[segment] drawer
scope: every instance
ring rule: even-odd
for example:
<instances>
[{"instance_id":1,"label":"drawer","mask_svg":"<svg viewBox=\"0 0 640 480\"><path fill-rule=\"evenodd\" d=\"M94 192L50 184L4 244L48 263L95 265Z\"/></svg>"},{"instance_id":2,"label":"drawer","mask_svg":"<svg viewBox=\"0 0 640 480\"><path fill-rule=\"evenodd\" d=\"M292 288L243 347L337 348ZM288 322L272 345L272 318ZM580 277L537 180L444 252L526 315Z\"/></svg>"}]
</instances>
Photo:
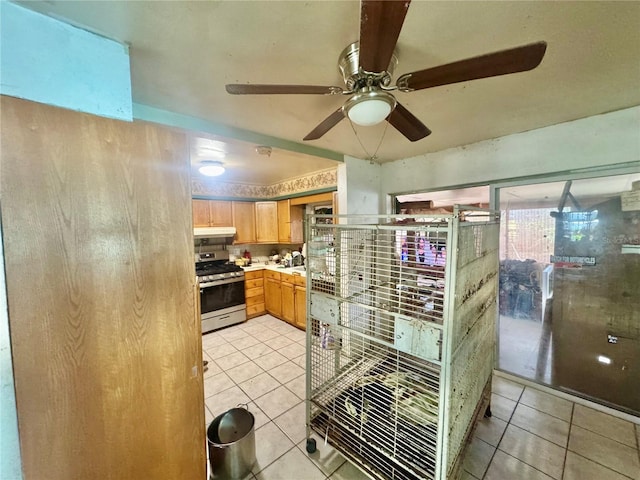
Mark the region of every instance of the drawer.
<instances>
[{"instance_id":1,"label":"drawer","mask_svg":"<svg viewBox=\"0 0 640 480\"><path fill-rule=\"evenodd\" d=\"M261 277L260 278L247 280L245 276L245 290L247 291L254 288L259 287L263 287L264 281L264 280L261 275Z\"/></svg>"},{"instance_id":2,"label":"drawer","mask_svg":"<svg viewBox=\"0 0 640 480\"><path fill-rule=\"evenodd\" d=\"M245 298L250 298L258 296L264 295L264 289L262 286L258 287L257 287L245 290Z\"/></svg>"},{"instance_id":3,"label":"drawer","mask_svg":"<svg viewBox=\"0 0 640 480\"><path fill-rule=\"evenodd\" d=\"M264 278L269 279L273 279L279 281L281 280L281 276L280 272L276 272L271 270L264 270Z\"/></svg>"},{"instance_id":4,"label":"drawer","mask_svg":"<svg viewBox=\"0 0 640 480\"><path fill-rule=\"evenodd\" d=\"M247 308L252 305L254 305L265 302L265 299L263 294L260 295L252 297L248 297L244 300L247 306Z\"/></svg>"},{"instance_id":5,"label":"drawer","mask_svg":"<svg viewBox=\"0 0 640 480\"><path fill-rule=\"evenodd\" d=\"M262 279L263 277L263 270L257 270L255 271L251 271L245 272L245 281L249 280L258 279Z\"/></svg>"},{"instance_id":6,"label":"drawer","mask_svg":"<svg viewBox=\"0 0 640 480\"><path fill-rule=\"evenodd\" d=\"M299 286L306 287L306 277L299 275L294 275L294 284Z\"/></svg>"},{"instance_id":7,"label":"drawer","mask_svg":"<svg viewBox=\"0 0 640 480\"><path fill-rule=\"evenodd\" d=\"M257 315L262 314L265 312L265 304L263 303L257 303L259 304L251 305L252 306L247 305L247 316L253 316Z\"/></svg>"}]
</instances>

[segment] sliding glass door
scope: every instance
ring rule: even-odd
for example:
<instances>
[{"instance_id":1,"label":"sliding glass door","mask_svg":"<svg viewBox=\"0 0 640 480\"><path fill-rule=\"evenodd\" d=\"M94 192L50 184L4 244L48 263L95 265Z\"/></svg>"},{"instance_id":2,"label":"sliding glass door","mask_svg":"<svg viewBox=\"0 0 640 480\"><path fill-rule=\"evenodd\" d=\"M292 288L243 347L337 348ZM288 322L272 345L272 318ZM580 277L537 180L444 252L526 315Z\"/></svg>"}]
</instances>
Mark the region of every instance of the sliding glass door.
<instances>
[{"instance_id":1,"label":"sliding glass door","mask_svg":"<svg viewBox=\"0 0 640 480\"><path fill-rule=\"evenodd\" d=\"M634 174L499 188L496 193L502 215L499 308L498 368L635 414L640 414L640 259L640 174Z\"/></svg>"}]
</instances>

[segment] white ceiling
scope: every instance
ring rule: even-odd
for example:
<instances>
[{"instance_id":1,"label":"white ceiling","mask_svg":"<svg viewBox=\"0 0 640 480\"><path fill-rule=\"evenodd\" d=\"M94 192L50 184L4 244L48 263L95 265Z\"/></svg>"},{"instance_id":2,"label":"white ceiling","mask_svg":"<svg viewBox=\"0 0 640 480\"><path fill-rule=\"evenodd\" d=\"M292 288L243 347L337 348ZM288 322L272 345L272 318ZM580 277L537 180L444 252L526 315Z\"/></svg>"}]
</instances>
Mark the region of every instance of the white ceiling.
<instances>
[{"instance_id":1,"label":"white ceiling","mask_svg":"<svg viewBox=\"0 0 640 480\"><path fill-rule=\"evenodd\" d=\"M640 2L601 1L412 1L398 41L399 61L395 76L428 67L542 40L548 43L547 53L540 66L532 71L406 93L395 92L397 99L434 132L414 144L385 123L372 127L356 127L357 136L346 119L317 141L306 142L313 146L361 158L374 153L382 137L377 154L381 162L405 158L576 119L640 104ZM197 117L214 123L303 144L302 138L346 100L340 96L300 95L233 96L225 93L225 83L270 83L344 86L337 68L338 54L359 36L359 3L355 1L67 1L21 1L23 5L130 45L133 96L135 102ZM335 165L333 161L277 150L270 156L255 157L255 143L239 142L245 152L236 156L225 180L265 184ZM289 164L277 163L280 156Z\"/></svg>"}]
</instances>

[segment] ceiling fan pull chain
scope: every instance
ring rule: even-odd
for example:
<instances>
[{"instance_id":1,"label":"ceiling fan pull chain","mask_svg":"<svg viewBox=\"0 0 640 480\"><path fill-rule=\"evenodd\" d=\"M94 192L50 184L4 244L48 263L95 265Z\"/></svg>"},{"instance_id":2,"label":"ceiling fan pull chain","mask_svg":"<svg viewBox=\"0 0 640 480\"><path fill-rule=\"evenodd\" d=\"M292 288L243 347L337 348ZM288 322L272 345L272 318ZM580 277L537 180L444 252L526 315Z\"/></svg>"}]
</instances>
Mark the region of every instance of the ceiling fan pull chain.
<instances>
[{"instance_id":1,"label":"ceiling fan pull chain","mask_svg":"<svg viewBox=\"0 0 640 480\"><path fill-rule=\"evenodd\" d=\"M385 126L381 137L377 147L371 160L377 159L377 152L378 152L381 145L386 134L387 129L389 125L389 122L385 122Z\"/></svg>"},{"instance_id":2,"label":"ceiling fan pull chain","mask_svg":"<svg viewBox=\"0 0 640 480\"><path fill-rule=\"evenodd\" d=\"M367 150L360 139L352 121L347 117L350 125L357 139L365 154L367 160L373 163L378 159L377 154L384 138L389 124L389 122L385 122L385 126L379 142L373 155L369 154Z\"/></svg>"},{"instance_id":3,"label":"ceiling fan pull chain","mask_svg":"<svg viewBox=\"0 0 640 480\"><path fill-rule=\"evenodd\" d=\"M358 141L364 152L367 159L368 159L372 158L364 146L361 140L360 139L351 119L347 116L347 118L356 138Z\"/></svg>"}]
</instances>

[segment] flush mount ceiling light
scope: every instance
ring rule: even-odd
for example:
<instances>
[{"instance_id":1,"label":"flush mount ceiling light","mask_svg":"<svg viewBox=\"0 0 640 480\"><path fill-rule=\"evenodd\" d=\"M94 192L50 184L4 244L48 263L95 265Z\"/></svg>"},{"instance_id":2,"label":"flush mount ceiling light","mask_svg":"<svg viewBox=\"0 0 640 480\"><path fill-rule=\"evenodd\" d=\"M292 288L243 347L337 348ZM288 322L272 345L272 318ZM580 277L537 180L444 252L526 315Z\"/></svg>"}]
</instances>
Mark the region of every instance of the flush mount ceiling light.
<instances>
[{"instance_id":1,"label":"flush mount ceiling light","mask_svg":"<svg viewBox=\"0 0 640 480\"><path fill-rule=\"evenodd\" d=\"M217 176L221 175L226 171L222 163L218 161L205 161L207 160L201 162L201 165L198 170L200 174L207 176Z\"/></svg>"},{"instance_id":2,"label":"flush mount ceiling light","mask_svg":"<svg viewBox=\"0 0 640 480\"><path fill-rule=\"evenodd\" d=\"M351 97L345 104L343 108L345 113L353 123L363 126L370 126L378 124L386 119L396 106L396 99L390 94L382 90L366 88Z\"/></svg>"}]
</instances>

